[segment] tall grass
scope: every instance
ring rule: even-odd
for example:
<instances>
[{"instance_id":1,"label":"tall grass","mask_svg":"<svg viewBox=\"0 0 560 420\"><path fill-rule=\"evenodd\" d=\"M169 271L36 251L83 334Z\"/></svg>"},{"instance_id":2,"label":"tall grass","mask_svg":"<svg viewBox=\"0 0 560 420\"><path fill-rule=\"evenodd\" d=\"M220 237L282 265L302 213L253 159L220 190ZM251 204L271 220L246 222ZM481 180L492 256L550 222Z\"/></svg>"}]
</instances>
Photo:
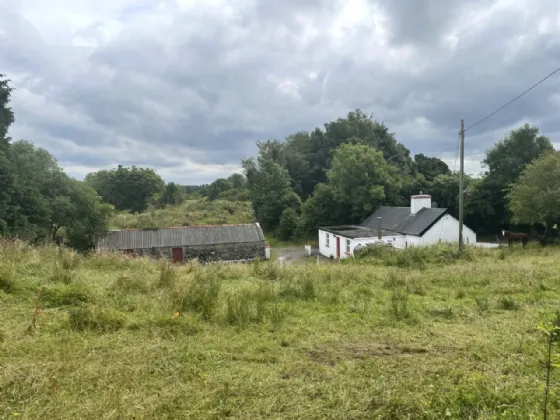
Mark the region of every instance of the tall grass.
<instances>
[{"instance_id":1,"label":"tall grass","mask_svg":"<svg viewBox=\"0 0 560 420\"><path fill-rule=\"evenodd\" d=\"M558 266L560 250L552 247L544 253L537 249L468 250L469 255L459 256L444 247L401 252L376 251L352 261L280 267L270 262L208 266L195 263L176 265L148 259L109 255L76 256L70 251L0 240L0 418L224 418L380 418L458 419L539 418L542 409L543 369L543 345L536 326L550 315L560 297ZM556 419L560 414L551 381L549 416ZM33 334L24 334L31 320L34 324Z\"/></svg>"}]
</instances>

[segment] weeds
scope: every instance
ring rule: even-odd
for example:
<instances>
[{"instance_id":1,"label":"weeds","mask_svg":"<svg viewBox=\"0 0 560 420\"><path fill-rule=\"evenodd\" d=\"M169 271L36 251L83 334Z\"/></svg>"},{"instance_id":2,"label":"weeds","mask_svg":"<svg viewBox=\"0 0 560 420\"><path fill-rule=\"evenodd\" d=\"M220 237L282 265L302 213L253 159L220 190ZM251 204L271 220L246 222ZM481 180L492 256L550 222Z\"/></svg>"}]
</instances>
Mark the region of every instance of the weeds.
<instances>
[{"instance_id":1,"label":"weeds","mask_svg":"<svg viewBox=\"0 0 560 420\"><path fill-rule=\"evenodd\" d=\"M161 288L169 288L173 287L177 278L177 273L176 268L168 261L166 260L160 264L160 272L158 281L157 286Z\"/></svg>"},{"instance_id":2,"label":"weeds","mask_svg":"<svg viewBox=\"0 0 560 420\"><path fill-rule=\"evenodd\" d=\"M511 298L507 297L501 297L499 301L499 305L500 309L507 310L515 310L519 309L519 305Z\"/></svg>"},{"instance_id":3,"label":"weeds","mask_svg":"<svg viewBox=\"0 0 560 420\"><path fill-rule=\"evenodd\" d=\"M489 303L488 298L484 296L485 297L477 297L475 300L477 307L479 312L484 312L488 311L489 307Z\"/></svg>"},{"instance_id":4,"label":"weeds","mask_svg":"<svg viewBox=\"0 0 560 420\"><path fill-rule=\"evenodd\" d=\"M86 306L82 307L74 308L68 312L68 319L70 328L77 331L89 330L101 333L113 332L119 330L125 326L126 322L126 317L118 311L108 308L93 306Z\"/></svg>"},{"instance_id":5,"label":"weeds","mask_svg":"<svg viewBox=\"0 0 560 420\"><path fill-rule=\"evenodd\" d=\"M390 315L393 321L400 321L409 320L411 317L411 313L409 309L408 302L408 294L405 288L396 287L391 290L390 305Z\"/></svg>"},{"instance_id":6,"label":"weeds","mask_svg":"<svg viewBox=\"0 0 560 420\"><path fill-rule=\"evenodd\" d=\"M282 318L282 314L278 305L278 296L275 291L273 285L267 284L261 284L256 290L242 289L236 293L228 296L227 301L225 318L227 323L231 325L236 325L241 328L245 328L251 323L259 323L268 318L273 325L278 325Z\"/></svg>"},{"instance_id":7,"label":"weeds","mask_svg":"<svg viewBox=\"0 0 560 420\"><path fill-rule=\"evenodd\" d=\"M220 290L221 283L219 279L213 272L204 270L195 274L185 283L176 288L175 293L175 304L177 309L181 312L189 310L200 314L204 320L210 320L213 316L217 305L217 301Z\"/></svg>"},{"instance_id":8,"label":"weeds","mask_svg":"<svg viewBox=\"0 0 560 420\"><path fill-rule=\"evenodd\" d=\"M0 289L6 293L13 293L16 288L16 284L14 280L14 271L12 265L0 266Z\"/></svg>"}]
</instances>

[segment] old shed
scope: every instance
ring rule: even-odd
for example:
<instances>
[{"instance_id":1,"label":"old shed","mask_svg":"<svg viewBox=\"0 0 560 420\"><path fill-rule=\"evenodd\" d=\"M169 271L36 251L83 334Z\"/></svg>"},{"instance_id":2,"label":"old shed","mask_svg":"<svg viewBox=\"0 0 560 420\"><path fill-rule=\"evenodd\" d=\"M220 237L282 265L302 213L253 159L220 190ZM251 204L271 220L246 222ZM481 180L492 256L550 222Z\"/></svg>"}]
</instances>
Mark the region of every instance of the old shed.
<instances>
[{"instance_id":1,"label":"old shed","mask_svg":"<svg viewBox=\"0 0 560 420\"><path fill-rule=\"evenodd\" d=\"M226 261L249 260L265 257L265 238L259 223L252 224L228 225L205 225L182 227L175 227L110 231L98 241L97 252L110 251L116 251L141 256L145 255L149 256L169 258L176 262L182 262L196 258L202 261Z\"/></svg>"}]
</instances>

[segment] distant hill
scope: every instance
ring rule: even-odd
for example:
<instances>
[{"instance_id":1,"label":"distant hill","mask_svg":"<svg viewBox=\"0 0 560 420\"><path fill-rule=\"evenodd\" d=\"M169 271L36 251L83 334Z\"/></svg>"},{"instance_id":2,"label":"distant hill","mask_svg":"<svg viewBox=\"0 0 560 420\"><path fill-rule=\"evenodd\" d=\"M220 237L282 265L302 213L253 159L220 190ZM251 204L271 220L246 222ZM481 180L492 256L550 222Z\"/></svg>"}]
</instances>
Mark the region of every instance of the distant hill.
<instances>
[{"instance_id":1,"label":"distant hill","mask_svg":"<svg viewBox=\"0 0 560 420\"><path fill-rule=\"evenodd\" d=\"M199 200L187 200L180 205L174 206L168 206L162 209L149 209L145 212L133 214L129 212L120 212L116 214L111 222L110 229L125 229L150 228L172 226L182 226L206 224L238 224L255 222L255 220L250 202L240 201L234 201L198 199Z\"/></svg>"}]
</instances>

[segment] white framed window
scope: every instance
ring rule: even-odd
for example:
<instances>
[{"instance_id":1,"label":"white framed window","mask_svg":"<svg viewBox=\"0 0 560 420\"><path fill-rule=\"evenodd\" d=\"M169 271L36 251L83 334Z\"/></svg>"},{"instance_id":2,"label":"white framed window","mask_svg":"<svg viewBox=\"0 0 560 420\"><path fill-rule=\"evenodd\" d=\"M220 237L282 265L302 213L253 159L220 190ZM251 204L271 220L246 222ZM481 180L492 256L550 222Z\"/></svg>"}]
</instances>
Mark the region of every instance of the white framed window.
<instances>
[{"instance_id":1,"label":"white framed window","mask_svg":"<svg viewBox=\"0 0 560 420\"><path fill-rule=\"evenodd\" d=\"M329 247L330 243L330 237L329 233L326 233L326 246Z\"/></svg>"},{"instance_id":2,"label":"white framed window","mask_svg":"<svg viewBox=\"0 0 560 420\"><path fill-rule=\"evenodd\" d=\"M346 252L349 253L350 253L350 241L348 238L346 241Z\"/></svg>"}]
</instances>

